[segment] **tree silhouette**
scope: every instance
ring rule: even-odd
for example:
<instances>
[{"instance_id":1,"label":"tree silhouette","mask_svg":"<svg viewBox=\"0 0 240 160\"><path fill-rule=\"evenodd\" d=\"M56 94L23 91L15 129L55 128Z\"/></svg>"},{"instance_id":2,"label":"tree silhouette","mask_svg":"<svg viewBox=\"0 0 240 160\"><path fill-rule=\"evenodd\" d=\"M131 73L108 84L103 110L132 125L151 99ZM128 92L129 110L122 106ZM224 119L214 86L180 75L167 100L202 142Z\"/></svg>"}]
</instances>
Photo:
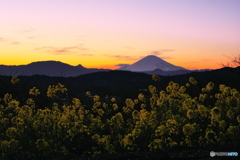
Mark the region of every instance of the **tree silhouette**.
<instances>
[{"instance_id":1,"label":"tree silhouette","mask_svg":"<svg viewBox=\"0 0 240 160\"><path fill-rule=\"evenodd\" d=\"M229 58L229 61L225 63L220 63L220 66L225 67L236 67L240 66L240 54L236 55L231 56L233 57L226 56L228 60Z\"/></svg>"}]
</instances>

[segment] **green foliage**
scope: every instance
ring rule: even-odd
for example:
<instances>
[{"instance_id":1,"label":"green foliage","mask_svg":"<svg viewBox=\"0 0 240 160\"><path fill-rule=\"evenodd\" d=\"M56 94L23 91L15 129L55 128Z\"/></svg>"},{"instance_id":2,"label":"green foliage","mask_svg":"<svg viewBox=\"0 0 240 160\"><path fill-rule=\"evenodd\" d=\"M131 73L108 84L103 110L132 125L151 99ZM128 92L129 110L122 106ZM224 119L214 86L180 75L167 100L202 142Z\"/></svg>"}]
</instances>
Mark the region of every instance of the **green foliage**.
<instances>
[{"instance_id":1,"label":"green foliage","mask_svg":"<svg viewBox=\"0 0 240 160\"><path fill-rule=\"evenodd\" d=\"M86 92L86 96L90 99L91 103L85 103L85 98L73 98L67 103L61 103L61 98L67 97L67 89L63 84L51 85L46 89L50 107L44 106L37 106L36 101L41 101L42 94L35 86L26 92L30 94L30 98L26 98L25 103L20 103L10 92L3 95L0 107L0 158L5 159L12 159L26 156L35 157L45 157L51 155L56 155L79 154L87 156L95 156L101 154L109 154L127 152L157 151L167 147L171 147L178 145L196 147L210 144L219 145L232 144L239 143L240 127L240 96L239 91L224 85L220 85L218 91L213 82L209 82L200 92L196 90L197 82L193 77L190 77L186 87L171 81L165 89L158 91L157 87L150 85L148 93L139 93L135 100L128 98L124 101L119 102L114 96L107 100L98 95L92 96L91 92ZM155 80L159 78L153 76Z\"/></svg>"}]
</instances>

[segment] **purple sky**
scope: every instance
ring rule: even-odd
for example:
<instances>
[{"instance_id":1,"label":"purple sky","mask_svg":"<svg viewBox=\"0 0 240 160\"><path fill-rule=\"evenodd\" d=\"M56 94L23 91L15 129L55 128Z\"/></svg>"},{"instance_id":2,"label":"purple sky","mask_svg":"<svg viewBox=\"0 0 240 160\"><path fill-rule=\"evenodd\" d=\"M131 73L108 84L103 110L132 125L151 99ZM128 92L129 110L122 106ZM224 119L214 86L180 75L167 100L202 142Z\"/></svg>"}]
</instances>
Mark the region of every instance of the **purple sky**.
<instances>
[{"instance_id":1,"label":"purple sky","mask_svg":"<svg viewBox=\"0 0 240 160\"><path fill-rule=\"evenodd\" d=\"M219 63L223 62L227 60L226 56L232 56L240 53L240 0L20 0L8 0L0 2L0 51L1 57L0 64L7 64L11 65L26 64L34 61L53 60L60 61L74 65L81 64L86 67L116 68L116 64L133 63L141 58L150 54L154 54L175 65L190 68L220 68Z\"/></svg>"}]
</instances>

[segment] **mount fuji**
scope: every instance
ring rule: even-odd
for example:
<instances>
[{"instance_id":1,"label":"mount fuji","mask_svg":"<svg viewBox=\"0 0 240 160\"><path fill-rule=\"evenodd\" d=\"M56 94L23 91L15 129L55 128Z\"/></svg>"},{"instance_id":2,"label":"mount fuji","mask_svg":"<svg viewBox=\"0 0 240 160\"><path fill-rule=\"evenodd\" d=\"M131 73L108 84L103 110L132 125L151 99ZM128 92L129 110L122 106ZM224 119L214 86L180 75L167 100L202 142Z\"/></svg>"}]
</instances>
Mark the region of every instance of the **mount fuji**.
<instances>
[{"instance_id":1,"label":"mount fuji","mask_svg":"<svg viewBox=\"0 0 240 160\"><path fill-rule=\"evenodd\" d=\"M118 70L122 70L136 72L148 72L156 70L160 70L164 72L174 71L183 70L188 71L184 68L179 66L172 65L174 64L169 63L158 57L154 55L149 55L131 65L128 65L118 69Z\"/></svg>"}]
</instances>

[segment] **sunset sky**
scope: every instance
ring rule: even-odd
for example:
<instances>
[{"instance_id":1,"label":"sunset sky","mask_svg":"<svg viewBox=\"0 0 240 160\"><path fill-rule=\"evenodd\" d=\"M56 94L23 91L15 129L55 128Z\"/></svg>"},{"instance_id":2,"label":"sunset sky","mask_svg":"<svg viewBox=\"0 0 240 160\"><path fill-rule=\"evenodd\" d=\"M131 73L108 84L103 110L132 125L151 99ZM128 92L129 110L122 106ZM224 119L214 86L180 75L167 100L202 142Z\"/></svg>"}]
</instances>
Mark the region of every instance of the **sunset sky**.
<instances>
[{"instance_id":1,"label":"sunset sky","mask_svg":"<svg viewBox=\"0 0 240 160\"><path fill-rule=\"evenodd\" d=\"M156 55L161 58L170 63L190 69L214 69L222 67L218 64L229 60L225 57L240 54L240 0L0 0L0 64L9 65L17 65L26 64L37 61L55 60L74 65L80 64L88 68L107 68L114 69L121 64L131 64L148 55Z\"/></svg>"}]
</instances>

